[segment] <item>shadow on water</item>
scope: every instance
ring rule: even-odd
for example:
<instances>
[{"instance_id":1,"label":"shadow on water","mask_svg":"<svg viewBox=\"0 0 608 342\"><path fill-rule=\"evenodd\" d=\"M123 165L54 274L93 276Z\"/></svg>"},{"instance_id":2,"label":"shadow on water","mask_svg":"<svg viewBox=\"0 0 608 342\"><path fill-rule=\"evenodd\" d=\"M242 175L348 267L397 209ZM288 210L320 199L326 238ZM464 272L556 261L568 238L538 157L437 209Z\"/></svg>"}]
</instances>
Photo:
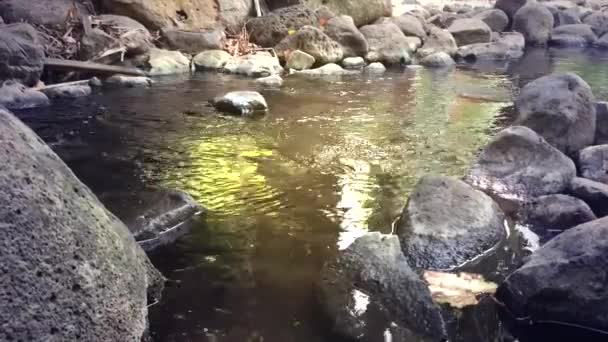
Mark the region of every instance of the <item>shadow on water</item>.
<instances>
[{"instance_id":1,"label":"shadow on water","mask_svg":"<svg viewBox=\"0 0 608 342\"><path fill-rule=\"evenodd\" d=\"M608 93L608 64L597 64L607 57L576 53L530 51L522 60L498 66L479 65L452 72L432 72L420 69L390 72L381 77L353 77L328 81L288 77L282 89L261 89L271 108L267 116L247 119L219 116L206 102L225 91L259 88L252 80L227 75L199 74L189 77L161 79L154 88L107 91L84 101L56 105L50 109L19 113L59 154L112 211L125 210L126 201L116 201L116 193L136 193L149 186L166 186L185 190L209 209L208 222L198 222L188 236L152 255L153 261L170 280L162 302L150 308L152 337L158 341L338 341L327 335L327 324L315 303L314 290L321 266L354 239L369 230L389 232L417 178L429 172L461 177L491 134L512 120L511 98L524 83L553 70L574 70L589 81L601 100ZM512 246L474 267L496 281L519 262L511 251L522 245L522 237L513 230ZM454 340L469 341L482 330L478 327L463 327Z\"/></svg>"}]
</instances>

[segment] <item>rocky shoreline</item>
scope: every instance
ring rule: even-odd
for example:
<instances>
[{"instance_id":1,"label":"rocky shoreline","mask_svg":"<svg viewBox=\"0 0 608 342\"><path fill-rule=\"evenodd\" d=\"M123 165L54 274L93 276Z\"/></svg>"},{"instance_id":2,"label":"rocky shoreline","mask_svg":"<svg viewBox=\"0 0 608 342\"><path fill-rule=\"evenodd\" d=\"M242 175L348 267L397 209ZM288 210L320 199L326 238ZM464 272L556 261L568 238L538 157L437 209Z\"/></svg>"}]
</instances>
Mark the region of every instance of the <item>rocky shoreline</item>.
<instances>
[{"instance_id":1,"label":"rocky shoreline","mask_svg":"<svg viewBox=\"0 0 608 342\"><path fill-rule=\"evenodd\" d=\"M507 218L532 228L544 244L500 284L494 298L511 318L525 319L527 324L550 321L606 331L608 296L604 290L608 252L608 144L608 104L596 100L587 82L572 73L544 76L526 85L515 101L516 121L493 137L463 180L431 175L421 178L402 212L394 236L371 233L359 239L325 267L319 289L322 307L333 323L334 333L357 340L367 336L369 326L387 328L394 341L445 339L449 334L450 311L436 302L422 274L428 270L457 272L462 264L482 255L505 239ZM121 0L104 0L101 7L117 12L93 16L96 7L54 0L83 27L76 55L113 65L144 68L148 77L202 71L220 71L254 77L262 87L281 87L282 77L339 76L361 73L381 74L389 67L408 67L416 63L434 69L485 61L506 61L523 56L526 46L608 47L608 15L597 2L499 0L493 9L451 5L441 9L420 7L393 18L386 1L360 2L346 9L329 0L324 7L311 0L292 6L266 6L262 17L250 18L252 8L235 1L225 8L209 8L215 15L203 18L189 14L191 9L164 9ZM148 304L159 299L164 280L143 252L176 240L186 230L180 225L205 210L180 191L154 189L138 213L111 214L40 139L4 107L0 112L4 165L10 165L0 180L8 195L0 212L7 235L0 255L7 260L3 284L0 340L41 340L54 339L136 341L146 338ZM118 75L89 80L85 73L76 73L85 80L53 87L40 84L49 46L38 26L64 25L62 12L35 15L49 8L24 8L23 1L0 1L0 14L7 23L0 25L0 105L12 110L49 106L56 99L88 96L99 87L152 87L153 78ZM210 101L219 111L241 116L264 111L269 107L260 93L247 90L229 93ZM229 32L245 26L247 34L246 46L230 53L225 50ZM119 27L126 30L117 35L107 31ZM357 306L362 297L368 302L363 309ZM106 52L117 48L119 58ZM52 320L61 315L65 323ZM500 206L509 201L509 210Z\"/></svg>"}]
</instances>

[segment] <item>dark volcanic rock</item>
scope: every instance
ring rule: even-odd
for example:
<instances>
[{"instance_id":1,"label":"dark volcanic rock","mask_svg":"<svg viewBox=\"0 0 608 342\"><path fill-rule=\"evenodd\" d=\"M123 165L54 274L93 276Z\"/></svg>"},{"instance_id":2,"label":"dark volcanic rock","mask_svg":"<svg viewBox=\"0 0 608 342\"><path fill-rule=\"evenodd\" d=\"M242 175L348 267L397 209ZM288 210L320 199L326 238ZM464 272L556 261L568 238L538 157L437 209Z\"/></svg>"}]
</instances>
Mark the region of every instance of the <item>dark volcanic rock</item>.
<instances>
[{"instance_id":1,"label":"dark volcanic rock","mask_svg":"<svg viewBox=\"0 0 608 342\"><path fill-rule=\"evenodd\" d=\"M492 248L505 236L504 214L495 202L488 196L482 192L474 189L462 181L453 178L441 176L425 176L420 179L411 195L401 215L397 228L404 254L414 269L447 269L458 266Z\"/></svg>"},{"instance_id":2,"label":"dark volcanic rock","mask_svg":"<svg viewBox=\"0 0 608 342\"><path fill-rule=\"evenodd\" d=\"M361 32L356 27L352 18L348 16L342 15L330 19L326 24L323 31L331 38L340 44L342 47L344 57L358 57L356 56L365 57L369 49L367 41Z\"/></svg>"},{"instance_id":3,"label":"dark volcanic rock","mask_svg":"<svg viewBox=\"0 0 608 342\"><path fill-rule=\"evenodd\" d=\"M3 106L9 109L25 109L50 106L50 99L43 93L34 89L25 87L24 85L11 81L6 81L0 88L0 106Z\"/></svg>"},{"instance_id":4,"label":"dark volcanic rock","mask_svg":"<svg viewBox=\"0 0 608 342\"><path fill-rule=\"evenodd\" d=\"M607 184L608 184L608 145L599 145L585 148L579 152L578 163L579 172L582 177L590 179Z\"/></svg>"},{"instance_id":5,"label":"dark volcanic rock","mask_svg":"<svg viewBox=\"0 0 608 342\"><path fill-rule=\"evenodd\" d=\"M541 137L529 128L521 126L513 126L499 132L489 144L484 148L478 160L473 166L466 178L468 182L479 188L487 190L505 198L528 199L544 195L560 193L566 189L571 181L576 175L576 170L574 162L561 152L550 145Z\"/></svg>"},{"instance_id":6,"label":"dark volcanic rock","mask_svg":"<svg viewBox=\"0 0 608 342\"><path fill-rule=\"evenodd\" d=\"M559 233L572 227L597 219L591 208L585 202L580 199L565 195L558 194L538 197L526 202L519 213L519 219L529 226L538 234L545 235L548 233Z\"/></svg>"},{"instance_id":7,"label":"dark volcanic rock","mask_svg":"<svg viewBox=\"0 0 608 342\"><path fill-rule=\"evenodd\" d=\"M27 24L13 24L0 26L0 82L6 80L15 80L27 86L34 86L38 81L43 69L44 50L39 41L37 31L31 26Z\"/></svg>"},{"instance_id":8,"label":"dark volcanic rock","mask_svg":"<svg viewBox=\"0 0 608 342\"><path fill-rule=\"evenodd\" d=\"M572 180L568 189L568 193L576 197L581 199L587 203L598 217L603 217L608 215L608 185L606 184L584 178L579 178L577 177Z\"/></svg>"},{"instance_id":9,"label":"dark volcanic rock","mask_svg":"<svg viewBox=\"0 0 608 342\"><path fill-rule=\"evenodd\" d=\"M604 330L608 330L608 293L605 286L608 275L608 217L586 223L566 231L550 241L534 253L526 264L509 276L499 288L497 296L516 317L529 317L531 321L556 321L565 324L574 324Z\"/></svg>"},{"instance_id":10,"label":"dark volcanic rock","mask_svg":"<svg viewBox=\"0 0 608 342\"><path fill-rule=\"evenodd\" d=\"M409 266L401 251L398 237L377 233L370 233L358 239L338 256L337 260L324 266L319 287L320 302L333 324L333 329L336 334L352 339L383 340L384 331L390 330L394 342L421 341L440 341L446 339L446 332L439 308L433 301L427 286Z\"/></svg>"},{"instance_id":11,"label":"dark volcanic rock","mask_svg":"<svg viewBox=\"0 0 608 342\"><path fill-rule=\"evenodd\" d=\"M530 2L519 9L513 18L512 29L523 34L526 42L529 45L545 45L548 41L551 35L552 30L554 26L554 19L552 13L542 4L534 2Z\"/></svg>"},{"instance_id":12,"label":"dark volcanic rock","mask_svg":"<svg viewBox=\"0 0 608 342\"><path fill-rule=\"evenodd\" d=\"M0 279L0 341L140 341L147 328L148 295L157 296L162 288L163 278L151 264L126 227L99 202L93 193L76 178L72 172L43 141L9 112L0 110L0 163L2 167L0 182L4 195L0 197L0 223L2 230L0 241L0 261L3 275Z\"/></svg>"},{"instance_id":13,"label":"dark volcanic rock","mask_svg":"<svg viewBox=\"0 0 608 342\"><path fill-rule=\"evenodd\" d=\"M516 100L515 105L517 112L516 124L529 127L538 133L551 144L567 154L571 154L593 143L595 139L596 121L595 100L591 88L584 80L574 73L547 75L528 83L521 91L519 96Z\"/></svg>"},{"instance_id":14,"label":"dark volcanic rock","mask_svg":"<svg viewBox=\"0 0 608 342\"><path fill-rule=\"evenodd\" d=\"M334 63L342 60L343 56L342 46L332 39L319 28L311 26L304 26L295 33L286 37L278 44L274 48L278 56L284 60L293 51L299 50L308 54L314 57L316 62L322 64Z\"/></svg>"},{"instance_id":15,"label":"dark volcanic rock","mask_svg":"<svg viewBox=\"0 0 608 342\"><path fill-rule=\"evenodd\" d=\"M510 19L512 23L513 18L518 10L526 4L528 0L497 0L495 4L495 8L502 10Z\"/></svg>"},{"instance_id":16,"label":"dark volcanic rock","mask_svg":"<svg viewBox=\"0 0 608 342\"><path fill-rule=\"evenodd\" d=\"M458 48L456 42L454 38L450 32L434 26L430 26L428 30L428 35L424 42L423 46L417 51L418 57L423 58L437 52L445 52L451 56L455 54Z\"/></svg>"},{"instance_id":17,"label":"dark volcanic rock","mask_svg":"<svg viewBox=\"0 0 608 342\"><path fill-rule=\"evenodd\" d=\"M253 91L234 91L218 97L212 101L213 105L220 111L240 115L248 115L257 112L265 112L268 108L266 101L260 93Z\"/></svg>"},{"instance_id":18,"label":"dark volcanic rock","mask_svg":"<svg viewBox=\"0 0 608 342\"><path fill-rule=\"evenodd\" d=\"M7 23L27 22L32 24L47 25L64 25L70 11L76 9L80 15L90 15L89 7L85 5L87 1L81 0L0 0L0 14Z\"/></svg>"}]
</instances>

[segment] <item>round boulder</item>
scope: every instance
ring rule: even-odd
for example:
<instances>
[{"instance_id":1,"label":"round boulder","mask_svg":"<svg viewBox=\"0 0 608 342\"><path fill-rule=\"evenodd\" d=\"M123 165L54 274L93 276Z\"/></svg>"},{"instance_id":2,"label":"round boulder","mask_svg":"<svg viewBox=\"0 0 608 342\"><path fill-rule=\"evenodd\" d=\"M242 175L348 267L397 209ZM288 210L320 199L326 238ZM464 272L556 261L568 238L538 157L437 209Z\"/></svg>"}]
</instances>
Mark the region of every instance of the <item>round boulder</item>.
<instances>
[{"instance_id":1,"label":"round boulder","mask_svg":"<svg viewBox=\"0 0 608 342\"><path fill-rule=\"evenodd\" d=\"M232 57L228 52L221 50L207 50L209 51L204 51L196 55L193 59L193 64L197 70L221 70L228 62Z\"/></svg>"},{"instance_id":2,"label":"round boulder","mask_svg":"<svg viewBox=\"0 0 608 342\"><path fill-rule=\"evenodd\" d=\"M305 52L299 50L295 50L288 55L286 63L286 67L289 69L299 70L303 70L310 69L315 63L315 58L309 54Z\"/></svg>"},{"instance_id":3,"label":"round boulder","mask_svg":"<svg viewBox=\"0 0 608 342\"><path fill-rule=\"evenodd\" d=\"M27 86L34 86L40 78L43 68L44 50L39 40L37 31L33 27L28 24L20 23L0 26L0 82L6 80L15 80Z\"/></svg>"},{"instance_id":4,"label":"round boulder","mask_svg":"<svg viewBox=\"0 0 608 342\"><path fill-rule=\"evenodd\" d=\"M232 114L243 115L248 115L257 112L265 112L268 108L265 98L260 93L253 91L234 91L215 98L211 103L220 111Z\"/></svg>"},{"instance_id":5,"label":"round boulder","mask_svg":"<svg viewBox=\"0 0 608 342\"><path fill-rule=\"evenodd\" d=\"M540 134L544 139L557 148L567 154L572 154L587 146L593 144L595 138L596 124L596 117L595 100L591 88L584 80L574 73L547 75L528 83L521 91L515 102L515 106L517 111L516 124L528 127Z\"/></svg>"},{"instance_id":6,"label":"round boulder","mask_svg":"<svg viewBox=\"0 0 608 342\"><path fill-rule=\"evenodd\" d=\"M544 195L560 193L567 189L570 182L576 175L576 168L574 162L561 152L549 144L540 136L529 128L521 126L513 126L503 130L496 135L483 150L478 159L466 177L466 181L478 188L492 192L504 198L521 199L525 200Z\"/></svg>"},{"instance_id":7,"label":"round boulder","mask_svg":"<svg viewBox=\"0 0 608 342\"><path fill-rule=\"evenodd\" d=\"M499 9L489 9L478 12L472 18L478 19L483 21L493 32L503 32L508 26L509 22L509 18L505 12Z\"/></svg>"},{"instance_id":8,"label":"round boulder","mask_svg":"<svg viewBox=\"0 0 608 342\"><path fill-rule=\"evenodd\" d=\"M555 235L580 224L588 222L597 219L591 208L585 202L580 199L566 195L560 194L554 194L535 198L525 203L518 214L520 220L531 227L532 230L545 238Z\"/></svg>"},{"instance_id":9,"label":"round boulder","mask_svg":"<svg viewBox=\"0 0 608 342\"><path fill-rule=\"evenodd\" d=\"M540 3L530 2L519 9L513 18L512 30L523 34L527 44L532 45L545 45L548 41L551 35L552 30L554 26L554 19L552 14L549 9Z\"/></svg>"},{"instance_id":10,"label":"round boulder","mask_svg":"<svg viewBox=\"0 0 608 342\"><path fill-rule=\"evenodd\" d=\"M608 216L608 185L603 183L584 178L574 177L571 182L568 189L568 193L575 197L579 198L586 202L597 216L600 217Z\"/></svg>"},{"instance_id":11,"label":"round boulder","mask_svg":"<svg viewBox=\"0 0 608 342\"><path fill-rule=\"evenodd\" d=\"M451 56L444 52L436 52L421 59L420 64L427 67L432 68L449 68L454 67L455 63Z\"/></svg>"},{"instance_id":12,"label":"round boulder","mask_svg":"<svg viewBox=\"0 0 608 342\"><path fill-rule=\"evenodd\" d=\"M362 57L366 55L369 49L367 41L365 37L356 27L352 18L348 16L342 15L341 16L337 16L329 20L324 27L324 32L331 38L340 44L342 48L344 57Z\"/></svg>"},{"instance_id":13,"label":"round boulder","mask_svg":"<svg viewBox=\"0 0 608 342\"><path fill-rule=\"evenodd\" d=\"M495 8L503 11L510 19L512 21L515 15L519 9L525 5L528 1L529 0L497 0L495 4Z\"/></svg>"},{"instance_id":14,"label":"round boulder","mask_svg":"<svg viewBox=\"0 0 608 342\"><path fill-rule=\"evenodd\" d=\"M490 42L492 35L492 31L489 26L479 19L467 19L457 19L448 27L448 31L452 34L458 46L460 46L478 43L485 43Z\"/></svg>"},{"instance_id":15,"label":"round boulder","mask_svg":"<svg viewBox=\"0 0 608 342\"><path fill-rule=\"evenodd\" d=\"M287 55L293 51L298 50L302 51L314 57L317 63L323 64L339 62L343 57L342 47L327 35L320 29L312 26L304 26L295 33L286 37L278 44L274 48L280 58L285 59Z\"/></svg>"},{"instance_id":16,"label":"round boulder","mask_svg":"<svg viewBox=\"0 0 608 342\"><path fill-rule=\"evenodd\" d=\"M583 19L583 23L591 26L592 29L597 36L601 36L608 32L608 13L601 11L596 11L587 16Z\"/></svg>"},{"instance_id":17,"label":"round boulder","mask_svg":"<svg viewBox=\"0 0 608 342\"><path fill-rule=\"evenodd\" d=\"M549 43L550 45L568 47L583 47L594 44L597 38L589 25L583 24L572 24L570 25L564 25L554 28Z\"/></svg>"},{"instance_id":18,"label":"round boulder","mask_svg":"<svg viewBox=\"0 0 608 342\"><path fill-rule=\"evenodd\" d=\"M428 31L428 35L423 45L417 52L418 56L422 58L437 52L445 52L451 56L455 54L458 48L458 47L454 38L450 32L435 26L430 26Z\"/></svg>"},{"instance_id":19,"label":"round boulder","mask_svg":"<svg viewBox=\"0 0 608 342\"><path fill-rule=\"evenodd\" d=\"M450 177L429 175L421 178L416 185L402 213L397 226L397 234L400 239L403 251L411 266L417 269L428 269L441 270L456 267L482 254L500 242L506 236L505 225L505 215L494 201L488 196L482 192L474 189L462 181Z\"/></svg>"},{"instance_id":20,"label":"round boulder","mask_svg":"<svg viewBox=\"0 0 608 342\"><path fill-rule=\"evenodd\" d=\"M399 27L392 23L383 23L364 26L360 28L361 33L365 36L368 42L369 46L368 60L374 62L378 61L390 65L405 64L409 64L410 60L410 45L408 40ZM370 54L376 57L370 59Z\"/></svg>"},{"instance_id":21,"label":"round boulder","mask_svg":"<svg viewBox=\"0 0 608 342\"><path fill-rule=\"evenodd\" d=\"M599 145L585 148L580 151L578 157L578 165L579 171L582 177L590 179L607 184L608 184L608 145Z\"/></svg>"},{"instance_id":22,"label":"round boulder","mask_svg":"<svg viewBox=\"0 0 608 342\"><path fill-rule=\"evenodd\" d=\"M334 333L355 340L384 340L384 332L390 331L393 341L402 342L418 340L438 341L446 339L446 332L440 309L433 301L427 286L410 267L400 248L399 239L393 235L383 235L379 233L369 233L358 239L338 256L336 260L325 265L321 273L321 280L319 286L319 297L321 305L332 322Z\"/></svg>"}]
</instances>

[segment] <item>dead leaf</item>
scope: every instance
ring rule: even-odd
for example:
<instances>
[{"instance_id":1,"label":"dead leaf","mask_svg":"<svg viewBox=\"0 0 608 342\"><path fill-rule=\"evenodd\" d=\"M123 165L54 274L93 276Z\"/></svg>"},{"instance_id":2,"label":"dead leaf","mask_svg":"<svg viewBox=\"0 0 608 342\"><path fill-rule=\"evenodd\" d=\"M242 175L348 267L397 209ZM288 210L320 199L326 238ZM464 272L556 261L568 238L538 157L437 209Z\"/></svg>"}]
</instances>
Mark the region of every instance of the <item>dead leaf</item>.
<instances>
[{"instance_id":1,"label":"dead leaf","mask_svg":"<svg viewBox=\"0 0 608 342\"><path fill-rule=\"evenodd\" d=\"M423 277L429 285L429 289L434 300L438 303L447 304L455 308L461 309L467 306L475 305L479 302L479 298L484 295L494 294L497 288L496 284L485 280L482 275L469 273L457 273L459 274L431 271L425 271Z\"/></svg>"}]
</instances>

